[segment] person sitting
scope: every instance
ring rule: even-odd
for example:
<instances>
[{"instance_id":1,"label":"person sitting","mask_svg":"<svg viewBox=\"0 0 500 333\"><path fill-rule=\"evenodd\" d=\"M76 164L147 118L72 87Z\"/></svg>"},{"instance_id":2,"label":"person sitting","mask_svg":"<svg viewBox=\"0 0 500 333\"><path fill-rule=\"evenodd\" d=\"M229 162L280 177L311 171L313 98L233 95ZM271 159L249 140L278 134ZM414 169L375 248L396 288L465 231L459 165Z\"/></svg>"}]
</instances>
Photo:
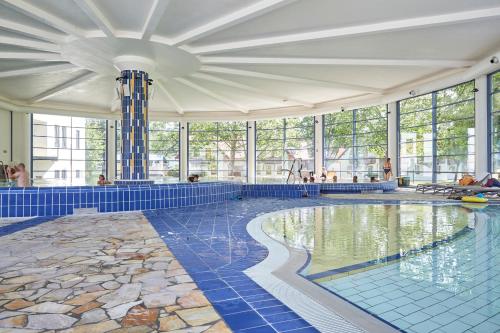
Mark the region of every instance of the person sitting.
<instances>
[{"instance_id":1,"label":"person sitting","mask_svg":"<svg viewBox=\"0 0 500 333\"><path fill-rule=\"evenodd\" d=\"M474 177L470 175L466 174L462 176L462 177L459 181L459 185L464 186L474 185L475 181Z\"/></svg>"},{"instance_id":2,"label":"person sitting","mask_svg":"<svg viewBox=\"0 0 500 333\"><path fill-rule=\"evenodd\" d=\"M199 175L195 175L197 174L193 175L192 175L188 177L188 182L192 183L197 182L199 182Z\"/></svg>"},{"instance_id":3,"label":"person sitting","mask_svg":"<svg viewBox=\"0 0 500 333\"><path fill-rule=\"evenodd\" d=\"M7 169L8 177L9 179L16 180L17 182L17 187L28 187L29 185L29 176L24 163L20 163L14 168L9 168Z\"/></svg>"},{"instance_id":4,"label":"person sitting","mask_svg":"<svg viewBox=\"0 0 500 333\"><path fill-rule=\"evenodd\" d=\"M358 176L353 176L353 183L358 183Z\"/></svg>"},{"instance_id":5,"label":"person sitting","mask_svg":"<svg viewBox=\"0 0 500 333\"><path fill-rule=\"evenodd\" d=\"M371 176L370 178L370 182L373 183L378 182L378 181L375 176Z\"/></svg>"},{"instance_id":6,"label":"person sitting","mask_svg":"<svg viewBox=\"0 0 500 333\"><path fill-rule=\"evenodd\" d=\"M485 187L500 187L500 181L498 179L494 178L489 178L491 179L488 179L484 186Z\"/></svg>"},{"instance_id":7,"label":"person sitting","mask_svg":"<svg viewBox=\"0 0 500 333\"><path fill-rule=\"evenodd\" d=\"M103 185L107 185L111 184L111 182L107 180L106 180L105 176L101 174L100 176L99 174L99 178L97 184L103 186Z\"/></svg>"}]
</instances>

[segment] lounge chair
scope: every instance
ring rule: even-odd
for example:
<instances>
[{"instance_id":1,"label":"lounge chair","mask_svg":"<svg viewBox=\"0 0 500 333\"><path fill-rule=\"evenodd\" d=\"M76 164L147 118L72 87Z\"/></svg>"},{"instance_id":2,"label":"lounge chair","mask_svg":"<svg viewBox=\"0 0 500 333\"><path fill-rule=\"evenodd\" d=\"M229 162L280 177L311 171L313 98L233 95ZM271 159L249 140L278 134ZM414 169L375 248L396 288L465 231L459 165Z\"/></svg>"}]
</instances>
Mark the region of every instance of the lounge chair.
<instances>
[{"instance_id":1,"label":"lounge chair","mask_svg":"<svg viewBox=\"0 0 500 333\"><path fill-rule=\"evenodd\" d=\"M500 195L500 188L498 187L485 187L473 185L469 186L462 186L458 185L460 186L454 186L452 190L451 195L464 195L466 196L480 194L480 193L487 194L495 194Z\"/></svg>"},{"instance_id":2,"label":"lounge chair","mask_svg":"<svg viewBox=\"0 0 500 333\"><path fill-rule=\"evenodd\" d=\"M461 186L455 182L451 183L426 183L417 185L416 191L420 191L423 193L432 191L434 194L439 193L443 195L450 194L455 194L454 188L460 191ZM464 186L465 187L471 188L471 186L475 186L480 187L491 177L491 173L483 173L478 176L476 182L475 180L474 185Z\"/></svg>"},{"instance_id":3,"label":"lounge chair","mask_svg":"<svg viewBox=\"0 0 500 333\"><path fill-rule=\"evenodd\" d=\"M457 183L424 183L422 184L418 184L416 188L417 193L419 191L423 193L430 192L431 190L433 194L438 193L446 194L452 190L453 186L457 185L455 184Z\"/></svg>"}]
</instances>

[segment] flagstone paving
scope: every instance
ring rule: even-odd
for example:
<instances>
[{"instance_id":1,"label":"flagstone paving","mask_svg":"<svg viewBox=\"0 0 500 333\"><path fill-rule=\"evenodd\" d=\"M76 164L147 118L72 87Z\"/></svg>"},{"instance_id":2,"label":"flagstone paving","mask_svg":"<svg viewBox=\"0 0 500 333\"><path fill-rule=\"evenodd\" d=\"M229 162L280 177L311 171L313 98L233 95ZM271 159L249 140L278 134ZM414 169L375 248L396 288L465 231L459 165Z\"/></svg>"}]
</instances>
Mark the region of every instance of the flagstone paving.
<instances>
[{"instance_id":1,"label":"flagstone paving","mask_svg":"<svg viewBox=\"0 0 500 333\"><path fill-rule=\"evenodd\" d=\"M122 214L114 214L64 217L4 236L0 240L0 332L124 332L139 333L172 331L177 332L230 332L227 326L142 214L137 212Z\"/></svg>"}]
</instances>

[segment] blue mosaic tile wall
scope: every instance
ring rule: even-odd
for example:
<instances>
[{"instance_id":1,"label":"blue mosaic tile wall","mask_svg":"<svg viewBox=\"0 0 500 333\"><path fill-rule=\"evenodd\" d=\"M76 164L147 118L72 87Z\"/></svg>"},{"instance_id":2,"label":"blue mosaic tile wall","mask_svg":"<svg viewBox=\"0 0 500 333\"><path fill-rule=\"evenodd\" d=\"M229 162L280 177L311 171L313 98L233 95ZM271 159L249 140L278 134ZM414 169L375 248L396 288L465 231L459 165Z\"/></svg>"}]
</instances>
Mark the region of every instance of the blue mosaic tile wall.
<instances>
[{"instance_id":1,"label":"blue mosaic tile wall","mask_svg":"<svg viewBox=\"0 0 500 333\"><path fill-rule=\"evenodd\" d=\"M122 123L121 138L122 142L121 147L122 179L148 179L148 129L149 125L148 120L148 74L142 71L132 70L125 70L121 72L121 86L123 91L122 100Z\"/></svg>"},{"instance_id":2,"label":"blue mosaic tile wall","mask_svg":"<svg viewBox=\"0 0 500 333\"><path fill-rule=\"evenodd\" d=\"M320 195L320 184L245 184L242 188L242 195L245 197L268 197L291 198L312 197L316 197Z\"/></svg>"},{"instance_id":3,"label":"blue mosaic tile wall","mask_svg":"<svg viewBox=\"0 0 500 333\"><path fill-rule=\"evenodd\" d=\"M205 183L197 183L146 185L59 187L0 188L0 217L59 216L73 214L75 208L97 208L98 212L109 212L174 208L221 202L225 200L234 199L242 197L265 197L288 198L317 197L322 193L335 193L344 192L348 193L378 190L390 191L395 189L397 183L369 183L347 184L340 183L308 184L245 184L229 182L209 182Z\"/></svg>"},{"instance_id":4,"label":"blue mosaic tile wall","mask_svg":"<svg viewBox=\"0 0 500 333\"><path fill-rule=\"evenodd\" d=\"M357 193L373 191L381 191L388 192L396 190L397 186L397 181L389 181L387 182L363 183L321 183L321 193Z\"/></svg>"},{"instance_id":5,"label":"blue mosaic tile wall","mask_svg":"<svg viewBox=\"0 0 500 333\"><path fill-rule=\"evenodd\" d=\"M237 198L241 196L241 184L226 182L210 182L212 183L147 185L143 186L95 186L73 187L39 187L17 188L0 188L0 217L20 217L65 215L72 214L75 208L97 208L98 212L108 212L173 208L215 203Z\"/></svg>"}]
</instances>

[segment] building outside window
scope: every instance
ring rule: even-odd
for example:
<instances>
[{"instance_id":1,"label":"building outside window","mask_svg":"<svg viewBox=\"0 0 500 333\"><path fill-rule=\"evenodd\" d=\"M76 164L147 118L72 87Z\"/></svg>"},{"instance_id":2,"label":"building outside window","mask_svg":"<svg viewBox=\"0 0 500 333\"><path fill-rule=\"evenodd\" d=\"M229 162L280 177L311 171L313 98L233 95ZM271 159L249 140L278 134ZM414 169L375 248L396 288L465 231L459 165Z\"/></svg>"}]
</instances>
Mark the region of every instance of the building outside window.
<instances>
[{"instance_id":1,"label":"building outside window","mask_svg":"<svg viewBox=\"0 0 500 333\"><path fill-rule=\"evenodd\" d=\"M324 162L325 168L329 171L334 172L339 180L352 181L353 176L357 175L360 181L366 181L373 177L379 179L383 178L383 167L384 161L387 156L387 106L384 105L370 107L352 110L348 110L324 115Z\"/></svg>"},{"instance_id":2,"label":"building outside window","mask_svg":"<svg viewBox=\"0 0 500 333\"><path fill-rule=\"evenodd\" d=\"M465 173L474 174L475 119L474 82L472 81L428 94L404 100L398 102L399 116L399 141L400 175L410 177L411 183L436 182L451 182L456 181Z\"/></svg>"},{"instance_id":3,"label":"building outside window","mask_svg":"<svg viewBox=\"0 0 500 333\"><path fill-rule=\"evenodd\" d=\"M189 152L188 167L189 175L198 174L201 181L208 180L233 180L246 182L247 178L247 123L240 121L234 121L230 122L203 122L189 123L188 130L188 148Z\"/></svg>"},{"instance_id":4,"label":"building outside window","mask_svg":"<svg viewBox=\"0 0 500 333\"><path fill-rule=\"evenodd\" d=\"M491 156L491 168L492 172L498 177L500 176L500 71L495 73L494 73L489 76L489 95L490 121L490 131L491 133L490 138L491 142L490 146Z\"/></svg>"},{"instance_id":5,"label":"building outside window","mask_svg":"<svg viewBox=\"0 0 500 333\"><path fill-rule=\"evenodd\" d=\"M33 114L33 132L32 159L33 181L34 185L76 185L95 184L99 174L106 174L106 120L40 114Z\"/></svg>"},{"instance_id":6,"label":"building outside window","mask_svg":"<svg viewBox=\"0 0 500 333\"><path fill-rule=\"evenodd\" d=\"M302 117L298 118L291 118L256 121L256 179L258 183L267 183L284 182L288 176L288 171L292 166L294 160L298 163L302 162L302 168L307 174L307 171L314 171L314 117Z\"/></svg>"},{"instance_id":7,"label":"building outside window","mask_svg":"<svg viewBox=\"0 0 500 333\"><path fill-rule=\"evenodd\" d=\"M75 147L76 149L80 149L80 130L76 130L75 133Z\"/></svg>"}]
</instances>

